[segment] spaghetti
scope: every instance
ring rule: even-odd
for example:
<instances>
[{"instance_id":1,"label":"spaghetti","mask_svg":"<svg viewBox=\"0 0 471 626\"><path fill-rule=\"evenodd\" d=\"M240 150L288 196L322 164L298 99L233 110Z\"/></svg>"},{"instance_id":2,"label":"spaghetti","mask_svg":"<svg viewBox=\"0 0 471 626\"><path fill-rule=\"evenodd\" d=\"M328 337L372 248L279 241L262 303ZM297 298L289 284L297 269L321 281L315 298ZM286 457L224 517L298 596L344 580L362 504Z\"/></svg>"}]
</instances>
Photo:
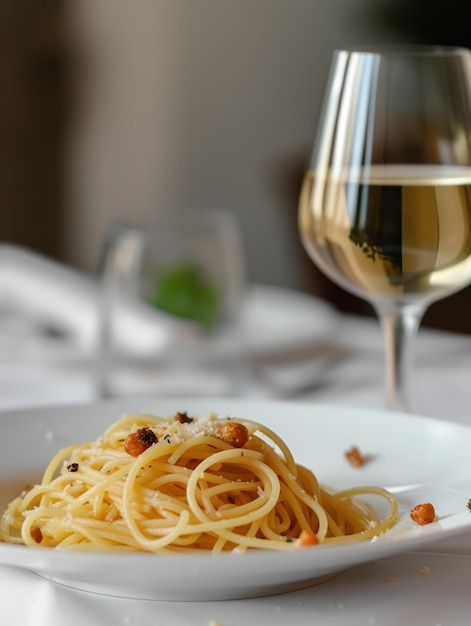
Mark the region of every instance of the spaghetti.
<instances>
[{"instance_id":1,"label":"spaghetti","mask_svg":"<svg viewBox=\"0 0 471 626\"><path fill-rule=\"evenodd\" d=\"M335 493L320 486L314 474L296 463L288 446L276 433L257 422L218 418L215 414L194 418L179 413L163 419L149 414L127 415L113 424L96 440L60 451L49 463L41 483L26 490L7 506L0 523L0 540L28 545L80 549L151 551L157 553L206 550L214 552L260 548L280 550L290 550L304 544L301 538L310 537L306 544L318 543L327 544L370 539L393 527L397 519L398 507L394 496L381 487L360 487ZM367 503L358 502L353 498L372 494L387 499L390 513L381 520Z\"/></svg>"}]
</instances>

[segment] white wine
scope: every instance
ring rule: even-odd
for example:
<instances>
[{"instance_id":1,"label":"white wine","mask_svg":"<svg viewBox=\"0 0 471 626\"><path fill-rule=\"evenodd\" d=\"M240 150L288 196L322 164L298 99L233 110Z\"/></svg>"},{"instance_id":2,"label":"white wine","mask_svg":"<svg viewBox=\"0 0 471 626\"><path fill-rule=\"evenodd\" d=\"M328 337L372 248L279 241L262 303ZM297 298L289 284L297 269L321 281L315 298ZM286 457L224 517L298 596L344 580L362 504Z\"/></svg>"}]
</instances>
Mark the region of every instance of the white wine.
<instances>
[{"instance_id":1,"label":"white wine","mask_svg":"<svg viewBox=\"0 0 471 626\"><path fill-rule=\"evenodd\" d=\"M312 259L327 276L344 288L364 298L399 300L416 302L421 299L429 302L447 296L471 283L471 169L459 166L381 165L344 175L330 171L322 173L307 171L300 198L299 223L303 244Z\"/></svg>"}]
</instances>

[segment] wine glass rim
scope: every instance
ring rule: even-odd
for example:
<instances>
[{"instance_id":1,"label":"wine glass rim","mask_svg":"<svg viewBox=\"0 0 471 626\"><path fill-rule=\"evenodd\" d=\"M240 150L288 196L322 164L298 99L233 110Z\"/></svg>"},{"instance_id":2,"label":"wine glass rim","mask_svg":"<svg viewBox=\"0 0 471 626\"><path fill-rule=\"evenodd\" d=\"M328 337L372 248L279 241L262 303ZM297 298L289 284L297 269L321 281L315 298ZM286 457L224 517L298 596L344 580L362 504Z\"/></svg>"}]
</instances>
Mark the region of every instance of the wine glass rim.
<instances>
[{"instance_id":1,"label":"wine glass rim","mask_svg":"<svg viewBox=\"0 0 471 626\"><path fill-rule=\"evenodd\" d=\"M385 44L377 45L373 44L371 45L361 45L347 46L336 50L335 53L362 54L384 56L441 56L468 55L471 50L462 46L439 45L419 44Z\"/></svg>"}]
</instances>

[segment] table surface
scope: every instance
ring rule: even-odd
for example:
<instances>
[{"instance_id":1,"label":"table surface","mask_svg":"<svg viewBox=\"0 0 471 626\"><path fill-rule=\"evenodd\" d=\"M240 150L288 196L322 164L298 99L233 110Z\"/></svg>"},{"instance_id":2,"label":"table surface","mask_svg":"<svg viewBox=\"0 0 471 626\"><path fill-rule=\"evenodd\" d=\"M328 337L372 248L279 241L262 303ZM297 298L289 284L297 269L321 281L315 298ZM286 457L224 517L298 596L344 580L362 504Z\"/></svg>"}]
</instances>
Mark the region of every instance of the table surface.
<instances>
[{"instance_id":1,"label":"table surface","mask_svg":"<svg viewBox=\"0 0 471 626\"><path fill-rule=\"evenodd\" d=\"M439 545L436 551L415 552L383 559L348 569L327 582L303 590L266 598L221 602L162 602L123 599L82 592L53 583L28 572L0 566L1 612L0 623L4 626L64 626L87 625L158 626L209 626L217 624L224 626L296 624L349 625L391 625L399 624L447 626L470 625L471 595L469 591L471 568L471 535ZM246 391L249 397L287 397L305 402L333 403L350 406L383 408L383 374L382 337L376 319L339 315L333 339L346 355L331 366L327 363L319 377L319 359L303 362L304 376L315 372L319 383L312 387L275 389L254 381ZM471 425L471 337L421 328L417 338L413 390L412 412ZM87 402L93 399L90 371L79 364L13 362L4 356L0 361L0 409L63 403Z\"/></svg>"}]
</instances>

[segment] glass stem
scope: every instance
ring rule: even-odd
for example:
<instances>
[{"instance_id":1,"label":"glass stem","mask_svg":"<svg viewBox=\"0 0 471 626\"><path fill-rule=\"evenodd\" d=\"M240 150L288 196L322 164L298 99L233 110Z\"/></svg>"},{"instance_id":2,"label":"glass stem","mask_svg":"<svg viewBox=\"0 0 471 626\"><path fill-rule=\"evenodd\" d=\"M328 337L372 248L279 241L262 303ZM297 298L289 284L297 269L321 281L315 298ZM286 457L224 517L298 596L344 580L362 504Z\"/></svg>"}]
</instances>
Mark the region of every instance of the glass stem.
<instances>
[{"instance_id":1,"label":"glass stem","mask_svg":"<svg viewBox=\"0 0 471 626\"><path fill-rule=\"evenodd\" d=\"M382 307L378 305L377 312L383 331L385 343L385 369L386 391L385 403L387 409L405 412L410 412L411 408L409 390L411 374L413 350L417 333L424 311L423 307L415 305L402 305L394 307Z\"/></svg>"}]
</instances>

